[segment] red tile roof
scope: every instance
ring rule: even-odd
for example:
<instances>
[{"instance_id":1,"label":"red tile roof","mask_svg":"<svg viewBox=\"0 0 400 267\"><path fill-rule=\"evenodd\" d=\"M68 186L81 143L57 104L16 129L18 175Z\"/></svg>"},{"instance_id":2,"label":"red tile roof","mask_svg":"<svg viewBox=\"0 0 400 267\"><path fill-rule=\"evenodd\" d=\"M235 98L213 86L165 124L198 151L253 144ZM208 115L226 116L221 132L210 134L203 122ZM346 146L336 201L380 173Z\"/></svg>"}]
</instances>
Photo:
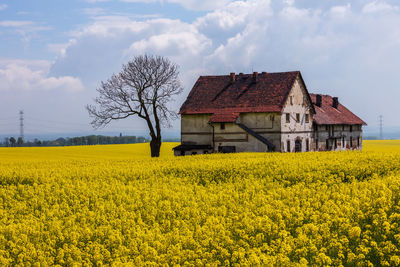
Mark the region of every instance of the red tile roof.
<instances>
[{"instance_id":1,"label":"red tile roof","mask_svg":"<svg viewBox=\"0 0 400 267\"><path fill-rule=\"evenodd\" d=\"M313 118L314 122L318 124L339 124L362 125L366 125L366 123L354 114L339 102L337 109L332 106L333 101L333 97L326 95L321 95L322 101L321 107L316 106L316 98L317 94L310 94L316 113Z\"/></svg>"},{"instance_id":2,"label":"red tile roof","mask_svg":"<svg viewBox=\"0 0 400 267\"><path fill-rule=\"evenodd\" d=\"M210 122L214 123L221 122L235 122L237 118L239 115L239 113L235 112L231 112L229 113L214 113L210 118Z\"/></svg>"},{"instance_id":3,"label":"red tile roof","mask_svg":"<svg viewBox=\"0 0 400 267\"><path fill-rule=\"evenodd\" d=\"M230 75L218 76L202 76L198 79L180 110L180 114L192 114L207 113L211 114L218 113L263 112L280 112L293 85L297 78L302 76L298 70L292 72L270 73L258 73L256 83L253 79L253 74L240 74L235 76L235 80L232 84Z\"/></svg>"}]
</instances>

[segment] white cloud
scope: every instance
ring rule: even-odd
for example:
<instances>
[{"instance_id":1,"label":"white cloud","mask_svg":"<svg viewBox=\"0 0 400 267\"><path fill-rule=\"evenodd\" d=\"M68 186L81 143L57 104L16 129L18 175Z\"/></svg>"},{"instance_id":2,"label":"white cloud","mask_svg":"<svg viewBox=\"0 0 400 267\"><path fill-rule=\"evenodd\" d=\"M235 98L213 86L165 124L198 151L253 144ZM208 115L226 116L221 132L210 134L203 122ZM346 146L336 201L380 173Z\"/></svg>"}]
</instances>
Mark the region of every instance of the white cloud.
<instances>
[{"instance_id":1,"label":"white cloud","mask_svg":"<svg viewBox=\"0 0 400 267\"><path fill-rule=\"evenodd\" d=\"M0 26L5 27L20 27L29 26L35 24L31 21L14 21L8 20L6 21L0 21Z\"/></svg>"},{"instance_id":2,"label":"white cloud","mask_svg":"<svg viewBox=\"0 0 400 267\"><path fill-rule=\"evenodd\" d=\"M393 6L383 1L374 1L365 5L362 10L363 13L372 13L390 11L398 11L399 9L399 7L397 6Z\"/></svg>"},{"instance_id":3,"label":"white cloud","mask_svg":"<svg viewBox=\"0 0 400 267\"><path fill-rule=\"evenodd\" d=\"M234 0L182 0L119 0L123 2L136 3L163 3L165 2L178 4L189 10L213 10L218 8L222 8L231 2Z\"/></svg>"},{"instance_id":4,"label":"white cloud","mask_svg":"<svg viewBox=\"0 0 400 267\"><path fill-rule=\"evenodd\" d=\"M38 61L18 60L0 59L0 91L15 91L52 90L79 91L83 89L83 86L80 80L76 78L68 76L56 77L49 77L48 74L49 68L51 63L47 61Z\"/></svg>"},{"instance_id":5,"label":"white cloud","mask_svg":"<svg viewBox=\"0 0 400 267\"><path fill-rule=\"evenodd\" d=\"M350 14L351 12L351 4L349 3L343 6L333 6L330 10L331 15L336 18L343 18Z\"/></svg>"},{"instance_id":6,"label":"white cloud","mask_svg":"<svg viewBox=\"0 0 400 267\"><path fill-rule=\"evenodd\" d=\"M7 4L0 4L0 11L4 10L9 6Z\"/></svg>"},{"instance_id":7,"label":"white cloud","mask_svg":"<svg viewBox=\"0 0 400 267\"><path fill-rule=\"evenodd\" d=\"M355 2L339 5L334 0L331 5L312 7L304 5L300 6L296 1L281 2L279 6L268 0L250 0L246 1L228 1L222 6L198 18L192 24L178 20L159 18L137 19L131 16L95 16L89 24L73 31L70 43L49 45L49 50L56 52L58 56L50 71L50 77L78 77L85 82L93 83L93 88L102 80L107 79L112 73L120 70L122 64L137 54L146 53L159 54L170 58L181 66L181 74L186 90L177 102L177 106L183 101L198 75L217 74L226 74L230 72L275 71L301 70L310 91L330 93L347 100L349 107L366 120L373 117L376 111L363 108L374 103L365 92L372 91L381 88L395 95L394 99L399 98L400 94L396 91L397 85L392 82L396 80L399 59L400 28L392 25L400 25L400 17L395 11L397 7L380 1L361 6ZM397 105L393 99L391 105ZM385 115L389 121L391 115Z\"/></svg>"}]
</instances>

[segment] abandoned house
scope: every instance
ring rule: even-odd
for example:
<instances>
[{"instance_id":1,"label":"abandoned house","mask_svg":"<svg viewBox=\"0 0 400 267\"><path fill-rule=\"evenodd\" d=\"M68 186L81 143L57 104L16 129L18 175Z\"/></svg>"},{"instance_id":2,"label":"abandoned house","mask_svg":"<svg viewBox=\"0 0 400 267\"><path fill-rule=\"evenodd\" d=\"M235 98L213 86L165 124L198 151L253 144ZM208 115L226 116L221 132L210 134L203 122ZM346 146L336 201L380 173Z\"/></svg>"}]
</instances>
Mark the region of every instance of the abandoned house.
<instances>
[{"instance_id":1,"label":"abandoned house","mask_svg":"<svg viewBox=\"0 0 400 267\"><path fill-rule=\"evenodd\" d=\"M268 151L289 152L336 150L355 149L362 149L362 127L366 123L341 104L337 97L317 94L309 94L300 72L294 72L239 74L232 73L224 76L200 76L180 109L181 121L181 145L174 148L175 155L188 155L221 152L264 152Z\"/></svg>"}]
</instances>

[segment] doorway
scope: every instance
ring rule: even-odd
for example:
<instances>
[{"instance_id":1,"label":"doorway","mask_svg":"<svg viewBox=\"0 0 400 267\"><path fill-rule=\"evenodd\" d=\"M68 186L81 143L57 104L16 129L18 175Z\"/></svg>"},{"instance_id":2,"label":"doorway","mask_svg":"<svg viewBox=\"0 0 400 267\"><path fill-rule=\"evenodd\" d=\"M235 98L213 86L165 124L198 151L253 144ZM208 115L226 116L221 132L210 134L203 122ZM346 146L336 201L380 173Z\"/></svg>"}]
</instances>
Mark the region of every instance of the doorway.
<instances>
[{"instance_id":1,"label":"doorway","mask_svg":"<svg viewBox=\"0 0 400 267\"><path fill-rule=\"evenodd\" d=\"M295 152L301 152L302 150L302 144L301 140L296 140L295 143Z\"/></svg>"}]
</instances>

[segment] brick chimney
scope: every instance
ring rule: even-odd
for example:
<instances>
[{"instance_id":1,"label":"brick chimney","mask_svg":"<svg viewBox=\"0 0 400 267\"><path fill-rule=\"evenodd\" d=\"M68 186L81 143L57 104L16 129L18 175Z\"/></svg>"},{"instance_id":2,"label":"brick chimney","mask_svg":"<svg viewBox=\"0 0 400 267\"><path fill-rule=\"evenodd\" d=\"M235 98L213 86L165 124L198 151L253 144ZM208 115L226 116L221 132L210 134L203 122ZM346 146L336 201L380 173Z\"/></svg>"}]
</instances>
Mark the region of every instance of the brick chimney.
<instances>
[{"instance_id":1,"label":"brick chimney","mask_svg":"<svg viewBox=\"0 0 400 267\"><path fill-rule=\"evenodd\" d=\"M322 96L319 94L317 94L316 97L316 106L321 107L322 105Z\"/></svg>"},{"instance_id":2,"label":"brick chimney","mask_svg":"<svg viewBox=\"0 0 400 267\"><path fill-rule=\"evenodd\" d=\"M339 105L338 98L339 97L333 97L332 106L333 107L336 109L338 108L338 103Z\"/></svg>"},{"instance_id":3,"label":"brick chimney","mask_svg":"<svg viewBox=\"0 0 400 267\"><path fill-rule=\"evenodd\" d=\"M235 74L236 73L232 72L230 74L230 82L233 83L235 82Z\"/></svg>"},{"instance_id":4,"label":"brick chimney","mask_svg":"<svg viewBox=\"0 0 400 267\"><path fill-rule=\"evenodd\" d=\"M258 72L253 72L253 82L256 83L257 81L258 76Z\"/></svg>"}]
</instances>

